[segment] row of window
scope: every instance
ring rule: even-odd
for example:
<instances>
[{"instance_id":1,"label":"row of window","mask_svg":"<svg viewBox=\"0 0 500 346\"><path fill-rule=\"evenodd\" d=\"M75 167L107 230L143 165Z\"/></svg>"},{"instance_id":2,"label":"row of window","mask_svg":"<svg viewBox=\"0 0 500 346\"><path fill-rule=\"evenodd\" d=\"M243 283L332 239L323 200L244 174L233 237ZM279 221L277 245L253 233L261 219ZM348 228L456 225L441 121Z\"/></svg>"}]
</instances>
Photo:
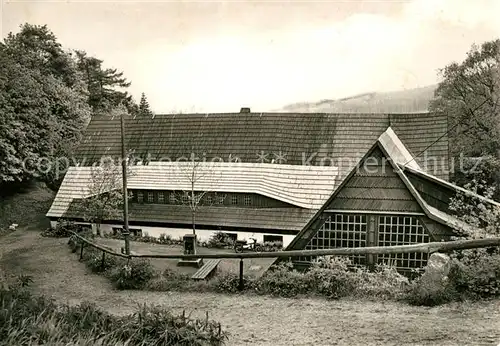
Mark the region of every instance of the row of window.
<instances>
[{"instance_id":1,"label":"row of window","mask_svg":"<svg viewBox=\"0 0 500 346\"><path fill-rule=\"evenodd\" d=\"M132 200L138 203L151 203L181 205L189 205L194 201L196 204L209 206L218 205L223 205L227 204L236 205L252 206L253 202L252 195L246 195L230 194L232 195L213 193L207 193L202 196L198 193L192 194L188 192L160 191L152 192L154 191L131 191L132 195Z\"/></svg>"},{"instance_id":2,"label":"row of window","mask_svg":"<svg viewBox=\"0 0 500 346\"><path fill-rule=\"evenodd\" d=\"M304 248L309 249L323 249L344 247L348 248L355 247L363 247L367 246L368 221L365 215L339 214L334 214L329 217L315 235ZM417 217L411 216L381 216L376 220L378 227L375 229L378 236L375 240L375 246L385 246L406 245L420 243L426 243L430 241L429 236ZM414 268L420 268L426 265L427 259L427 254L413 253L399 254L381 255L375 256L379 264L390 264L401 270L408 270ZM353 255L349 257L354 265L365 265L367 259L365 255ZM300 260L309 261L313 260L313 257L301 257Z\"/></svg>"}]
</instances>

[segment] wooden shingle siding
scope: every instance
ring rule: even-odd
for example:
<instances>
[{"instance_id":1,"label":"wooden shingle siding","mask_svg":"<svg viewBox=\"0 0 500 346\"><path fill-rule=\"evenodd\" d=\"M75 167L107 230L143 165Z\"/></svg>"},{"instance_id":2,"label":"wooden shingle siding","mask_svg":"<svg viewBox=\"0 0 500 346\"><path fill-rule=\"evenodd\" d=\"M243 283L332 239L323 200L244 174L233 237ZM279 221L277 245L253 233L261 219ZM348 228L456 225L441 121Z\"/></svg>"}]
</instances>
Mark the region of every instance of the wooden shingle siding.
<instances>
[{"instance_id":1,"label":"wooden shingle siding","mask_svg":"<svg viewBox=\"0 0 500 346\"><path fill-rule=\"evenodd\" d=\"M418 204L394 170L383 153L379 148L375 148L363 161L354 174L337 193L336 197L327 207L327 209L342 210L379 211L416 212L423 212ZM367 166L365 163L371 163Z\"/></svg>"},{"instance_id":2,"label":"wooden shingle siding","mask_svg":"<svg viewBox=\"0 0 500 346\"><path fill-rule=\"evenodd\" d=\"M406 174L413 185L417 190L425 201L430 205L444 212L451 213L449 209L449 204L452 197L455 197L456 192L450 188L446 188L440 185L432 183L410 172L406 172Z\"/></svg>"},{"instance_id":3,"label":"wooden shingle siding","mask_svg":"<svg viewBox=\"0 0 500 346\"><path fill-rule=\"evenodd\" d=\"M291 235L297 233L310 219L313 215L314 211L298 208L267 208L223 207L200 207L196 215L196 221L197 227L205 227L215 226L224 227L267 230L265 229L290 231ZM190 206L182 205L129 204L129 221L137 223L154 223L164 225L192 225ZM68 209L63 216L64 218L73 219L81 218L80 200L73 200ZM122 216L117 220L112 220L122 222Z\"/></svg>"}]
</instances>

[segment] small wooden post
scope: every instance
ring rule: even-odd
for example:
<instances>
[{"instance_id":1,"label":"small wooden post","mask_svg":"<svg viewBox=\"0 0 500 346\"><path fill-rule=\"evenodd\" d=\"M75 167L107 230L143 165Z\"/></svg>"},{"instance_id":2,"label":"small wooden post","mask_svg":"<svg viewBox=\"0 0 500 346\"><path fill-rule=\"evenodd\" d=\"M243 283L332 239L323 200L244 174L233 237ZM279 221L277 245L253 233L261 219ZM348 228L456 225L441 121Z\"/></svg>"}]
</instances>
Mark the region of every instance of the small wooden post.
<instances>
[{"instance_id":1,"label":"small wooden post","mask_svg":"<svg viewBox=\"0 0 500 346\"><path fill-rule=\"evenodd\" d=\"M105 253L103 250L102 256L102 260L101 267L104 272L105 266Z\"/></svg>"},{"instance_id":2,"label":"small wooden post","mask_svg":"<svg viewBox=\"0 0 500 346\"><path fill-rule=\"evenodd\" d=\"M243 258L240 258L239 271L239 289L241 292L244 288L243 273Z\"/></svg>"},{"instance_id":3,"label":"small wooden post","mask_svg":"<svg viewBox=\"0 0 500 346\"><path fill-rule=\"evenodd\" d=\"M84 247L84 243L82 240L80 255L80 260L84 259L83 258L83 251Z\"/></svg>"}]
</instances>

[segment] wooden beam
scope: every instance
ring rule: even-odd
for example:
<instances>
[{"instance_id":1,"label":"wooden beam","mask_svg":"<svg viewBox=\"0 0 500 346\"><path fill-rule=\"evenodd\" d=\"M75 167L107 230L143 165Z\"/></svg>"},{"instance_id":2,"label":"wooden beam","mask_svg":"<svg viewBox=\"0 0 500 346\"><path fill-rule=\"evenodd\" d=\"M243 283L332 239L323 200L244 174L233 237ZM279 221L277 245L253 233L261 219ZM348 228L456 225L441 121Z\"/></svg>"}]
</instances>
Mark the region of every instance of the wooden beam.
<instances>
[{"instance_id":1,"label":"wooden beam","mask_svg":"<svg viewBox=\"0 0 500 346\"><path fill-rule=\"evenodd\" d=\"M364 210L354 210L332 209L327 209L323 212L328 213L333 213L354 214L368 214L383 215L390 216L394 215L411 216L425 216L425 213L411 212L388 211L384 211Z\"/></svg>"},{"instance_id":2,"label":"wooden beam","mask_svg":"<svg viewBox=\"0 0 500 346\"><path fill-rule=\"evenodd\" d=\"M381 246L354 248L342 248L311 250L296 250L290 251L268 252L232 253L207 254L187 255L148 255L136 254L126 255L114 252L100 246L91 242L75 234L74 235L86 243L102 251L125 258L151 258L174 259L184 259L188 260L202 258L240 259L251 258L275 258L280 257L284 258L291 257L324 256L343 256L365 254L371 254L375 255L382 254L413 253L423 253L444 252L456 250L491 247L500 246L500 238L492 238L469 240L462 240L446 242L435 242L409 245L391 246Z\"/></svg>"}]
</instances>

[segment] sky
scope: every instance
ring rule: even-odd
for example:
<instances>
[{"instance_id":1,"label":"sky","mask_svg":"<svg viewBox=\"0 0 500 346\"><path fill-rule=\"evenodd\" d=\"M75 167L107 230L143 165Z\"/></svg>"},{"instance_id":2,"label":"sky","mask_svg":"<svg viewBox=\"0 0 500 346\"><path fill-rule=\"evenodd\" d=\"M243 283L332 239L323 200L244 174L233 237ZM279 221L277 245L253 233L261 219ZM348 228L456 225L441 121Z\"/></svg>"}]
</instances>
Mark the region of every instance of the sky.
<instances>
[{"instance_id":1,"label":"sky","mask_svg":"<svg viewBox=\"0 0 500 346\"><path fill-rule=\"evenodd\" d=\"M129 91L137 101L143 91L155 113L186 112L237 112L242 107L249 107L254 111L272 111L291 103L340 98L371 91L392 91L425 86L439 82L438 69L453 61L462 61L473 43L477 44L500 37L500 25L496 16L500 11L500 0L321 1L115 1L90 1L2 0L1 35L18 31L22 23L47 24L66 48L81 49L103 60L105 67L119 68L132 83Z\"/></svg>"}]
</instances>

